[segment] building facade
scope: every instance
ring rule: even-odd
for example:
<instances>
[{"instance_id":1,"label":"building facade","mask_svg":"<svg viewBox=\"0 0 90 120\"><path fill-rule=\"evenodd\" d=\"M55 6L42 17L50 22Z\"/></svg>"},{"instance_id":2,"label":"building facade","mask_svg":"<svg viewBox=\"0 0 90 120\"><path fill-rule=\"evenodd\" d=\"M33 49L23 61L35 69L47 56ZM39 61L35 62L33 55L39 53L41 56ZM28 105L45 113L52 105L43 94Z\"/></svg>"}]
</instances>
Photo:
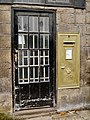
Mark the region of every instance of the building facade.
<instances>
[{"instance_id":1,"label":"building facade","mask_svg":"<svg viewBox=\"0 0 90 120\"><path fill-rule=\"evenodd\" d=\"M79 109L83 109L85 108L90 109L90 0L63 0L65 1L59 0L40 0L36 1L32 0L3 0L5 1L0 0L0 69L0 111L8 111L13 112L18 111L24 109L28 109L45 106L50 107L54 107L58 111L65 111Z\"/></svg>"}]
</instances>

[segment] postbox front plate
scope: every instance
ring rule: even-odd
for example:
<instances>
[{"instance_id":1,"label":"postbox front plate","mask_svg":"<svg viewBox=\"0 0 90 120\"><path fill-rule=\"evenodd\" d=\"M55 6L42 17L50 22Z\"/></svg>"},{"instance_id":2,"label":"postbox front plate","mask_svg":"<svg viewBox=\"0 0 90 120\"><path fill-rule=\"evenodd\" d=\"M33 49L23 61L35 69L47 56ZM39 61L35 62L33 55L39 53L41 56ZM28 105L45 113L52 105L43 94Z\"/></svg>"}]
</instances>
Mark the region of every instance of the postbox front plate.
<instances>
[{"instance_id":1,"label":"postbox front plate","mask_svg":"<svg viewBox=\"0 0 90 120\"><path fill-rule=\"evenodd\" d=\"M58 33L57 38L57 83L58 88L69 87L79 87L80 71L80 35L78 34L62 34Z\"/></svg>"}]
</instances>

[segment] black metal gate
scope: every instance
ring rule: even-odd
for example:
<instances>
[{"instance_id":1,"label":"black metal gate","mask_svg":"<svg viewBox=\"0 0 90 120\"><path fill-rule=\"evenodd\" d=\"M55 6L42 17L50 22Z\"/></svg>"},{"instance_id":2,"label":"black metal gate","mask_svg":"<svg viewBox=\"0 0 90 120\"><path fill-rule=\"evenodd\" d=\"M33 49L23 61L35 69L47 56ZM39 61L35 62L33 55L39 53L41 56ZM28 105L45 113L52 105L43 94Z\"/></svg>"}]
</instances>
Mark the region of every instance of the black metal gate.
<instances>
[{"instance_id":1,"label":"black metal gate","mask_svg":"<svg viewBox=\"0 0 90 120\"><path fill-rule=\"evenodd\" d=\"M36 11L17 11L15 12L14 21L14 49L15 77L15 98L14 96L15 102L15 110L19 110L19 109L36 107L45 106L53 106L53 104L55 97L54 91L55 91L54 85L55 79L55 74L54 70L55 66L55 56L54 49L55 51L54 44L55 46L54 38L55 32L53 23L56 22L53 20L55 20L52 12ZM54 59L54 63L53 61Z\"/></svg>"}]
</instances>

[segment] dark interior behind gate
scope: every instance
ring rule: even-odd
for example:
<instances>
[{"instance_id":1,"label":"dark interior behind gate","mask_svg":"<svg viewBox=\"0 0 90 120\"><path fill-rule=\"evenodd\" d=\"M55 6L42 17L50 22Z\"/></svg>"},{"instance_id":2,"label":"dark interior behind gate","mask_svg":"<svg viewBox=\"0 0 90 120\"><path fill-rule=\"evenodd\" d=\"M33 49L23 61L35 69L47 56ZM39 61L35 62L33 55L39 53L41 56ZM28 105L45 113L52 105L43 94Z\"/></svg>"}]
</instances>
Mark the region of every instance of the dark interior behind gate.
<instances>
[{"instance_id":1,"label":"dark interior behind gate","mask_svg":"<svg viewBox=\"0 0 90 120\"><path fill-rule=\"evenodd\" d=\"M48 106L53 106L53 99L54 93L53 95L54 89L54 83L53 79L54 79L53 75L54 65L53 61L54 57L54 52L53 48L54 42L54 34L53 17L53 13L39 12L35 12L37 11L32 12L26 11L28 12L22 11L24 12L15 12L14 29L14 51L15 71L15 110L18 110L24 108L28 108L44 106L50 105Z\"/></svg>"}]
</instances>

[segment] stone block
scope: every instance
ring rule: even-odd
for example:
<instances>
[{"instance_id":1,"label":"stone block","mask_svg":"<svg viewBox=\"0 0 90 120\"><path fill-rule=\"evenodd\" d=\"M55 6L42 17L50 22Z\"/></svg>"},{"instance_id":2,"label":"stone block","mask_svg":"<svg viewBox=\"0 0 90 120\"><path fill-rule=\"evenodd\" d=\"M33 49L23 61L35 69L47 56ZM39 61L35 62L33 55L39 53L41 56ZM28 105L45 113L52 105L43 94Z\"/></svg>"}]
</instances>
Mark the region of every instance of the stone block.
<instances>
[{"instance_id":1,"label":"stone block","mask_svg":"<svg viewBox=\"0 0 90 120\"><path fill-rule=\"evenodd\" d=\"M3 78L0 78L0 93L7 92L12 92L12 85L11 78L7 78L3 76Z\"/></svg>"},{"instance_id":2,"label":"stone block","mask_svg":"<svg viewBox=\"0 0 90 120\"><path fill-rule=\"evenodd\" d=\"M84 107L88 105L89 104L90 106L90 86L85 86L80 89L83 99L84 97L84 103L83 101Z\"/></svg>"},{"instance_id":3,"label":"stone block","mask_svg":"<svg viewBox=\"0 0 90 120\"><path fill-rule=\"evenodd\" d=\"M57 24L57 31L63 33L79 33L79 29L77 25L71 24Z\"/></svg>"},{"instance_id":4,"label":"stone block","mask_svg":"<svg viewBox=\"0 0 90 120\"><path fill-rule=\"evenodd\" d=\"M86 35L86 46L90 46L90 35Z\"/></svg>"},{"instance_id":5,"label":"stone block","mask_svg":"<svg viewBox=\"0 0 90 120\"><path fill-rule=\"evenodd\" d=\"M57 13L58 11L61 15L61 13L65 14L63 13L68 14L73 14L75 12L74 9L75 8L66 8L62 7L64 8L61 7L57 9Z\"/></svg>"},{"instance_id":6,"label":"stone block","mask_svg":"<svg viewBox=\"0 0 90 120\"><path fill-rule=\"evenodd\" d=\"M80 86L84 86L85 74L85 68L86 62L85 61L81 61L80 64Z\"/></svg>"},{"instance_id":7,"label":"stone block","mask_svg":"<svg viewBox=\"0 0 90 120\"><path fill-rule=\"evenodd\" d=\"M88 47L87 46L86 51L87 60L90 60L90 47Z\"/></svg>"},{"instance_id":8,"label":"stone block","mask_svg":"<svg viewBox=\"0 0 90 120\"><path fill-rule=\"evenodd\" d=\"M7 24L3 23L3 25L1 22L0 27L0 34L9 34L10 36L11 32L11 24Z\"/></svg>"},{"instance_id":9,"label":"stone block","mask_svg":"<svg viewBox=\"0 0 90 120\"><path fill-rule=\"evenodd\" d=\"M84 9L75 9L75 14L86 14L86 10Z\"/></svg>"},{"instance_id":10,"label":"stone block","mask_svg":"<svg viewBox=\"0 0 90 120\"><path fill-rule=\"evenodd\" d=\"M11 48L10 50L6 49L7 50L1 49L0 50L0 66L2 62L3 63L7 63L5 62L11 63Z\"/></svg>"},{"instance_id":11,"label":"stone block","mask_svg":"<svg viewBox=\"0 0 90 120\"><path fill-rule=\"evenodd\" d=\"M1 3L0 8L0 10L9 11L11 10L11 5L2 5Z\"/></svg>"},{"instance_id":12,"label":"stone block","mask_svg":"<svg viewBox=\"0 0 90 120\"><path fill-rule=\"evenodd\" d=\"M90 24L86 25L86 35L88 35L89 34L90 36L90 25L88 25Z\"/></svg>"},{"instance_id":13,"label":"stone block","mask_svg":"<svg viewBox=\"0 0 90 120\"><path fill-rule=\"evenodd\" d=\"M85 35L86 31L86 26L83 24L78 24L78 27L80 35Z\"/></svg>"},{"instance_id":14,"label":"stone block","mask_svg":"<svg viewBox=\"0 0 90 120\"><path fill-rule=\"evenodd\" d=\"M90 75L90 61L88 61L90 60L86 61L86 73L89 73Z\"/></svg>"},{"instance_id":15,"label":"stone block","mask_svg":"<svg viewBox=\"0 0 90 120\"><path fill-rule=\"evenodd\" d=\"M12 99L12 94L10 93L0 93L0 111L4 110L2 111L5 112L11 112L12 102L11 103Z\"/></svg>"},{"instance_id":16,"label":"stone block","mask_svg":"<svg viewBox=\"0 0 90 120\"><path fill-rule=\"evenodd\" d=\"M89 86L90 88L90 72L88 73L86 73L85 76L84 84L85 86ZM90 67L90 65L88 66ZM88 67L87 65L86 67ZM86 72L88 72L87 70ZM89 69L90 69L90 68L89 68Z\"/></svg>"},{"instance_id":17,"label":"stone block","mask_svg":"<svg viewBox=\"0 0 90 120\"><path fill-rule=\"evenodd\" d=\"M81 14L76 14L76 23L79 24L84 24L85 22L85 15Z\"/></svg>"},{"instance_id":18,"label":"stone block","mask_svg":"<svg viewBox=\"0 0 90 120\"><path fill-rule=\"evenodd\" d=\"M10 76L11 66L9 63L1 63L0 66L0 78L4 78L4 77L8 78Z\"/></svg>"},{"instance_id":19,"label":"stone block","mask_svg":"<svg viewBox=\"0 0 90 120\"><path fill-rule=\"evenodd\" d=\"M0 20L1 24L2 22L6 23L10 23L11 21L11 11L0 11Z\"/></svg>"},{"instance_id":20,"label":"stone block","mask_svg":"<svg viewBox=\"0 0 90 120\"><path fill-rule=\"evenodd\" d=\"M65 14L61 14L61 22L64 23L69 24L67 23L71 24L75 23L75 14L67 14L63 13Z\"/></svg>"},{"instance_id":21,"label":"stone block","mask_svg":"<svg viewBox=\"0 0 90 120\"><path fill-rule=\"evenodd\" d=\"M81 46L80 47L80 61L86 61L86 48Z\"/></svg>"},{"instance_id":22,"label":"stone block","mask_svg":"<svg viewBox=\"0 0 90 120\"><path fill-rule=\"evenodd\" d=\"M82 47L86 46L86 36L84 35L80 35L80 44Z\"/></svg>"},{"instance_id":23,"label":"stone block","mask_svg":"<svg viewBox=\"0 0 90 120\"><path fill-rule=\"evenodd\" d=\"M89 11L86 15L86 23L90 24L90 13Z\"/></svg>"},{"instance_id":24,"label":"stone block","mask_svg":"<svg viewBox=\"0 0 90 120\"><path fill-rule=\"evenodd\" d=\"M79 109L81 106L83 109L83 97L81 96L80 89L78 88L71 89L69 88L67 89L61 89L57 91L59 91L58 94L58 99L59 97L58 101L57 105L58 103L58 111L66 111L74 109Z\"/></svg>"},{"instance_id":25,"label":"stone block","mask_svg":"<svg viewBox=\"0 0 90 120\"><path fill-rule=\"evenodd\" d=\"M61 22L61 16L60 12L57 12L56 15L56 24L62 23Z\"/></svg>"},{"instance_id":26,"label":"stone block","mask_svg":"<svg viewBox=\"0 0 90 120\"><path fill-rule=\"evenodd\" d=\"M87 12L90 12L90 1L86 2L86 8Z\"/></svg>"},{"instance_id":27,"label":"stone block","mask_svg":"<svg viewBox=\"0 0 90 120\"><path fill-rule=\"evenodd\" d=\"M5 36L0 36L0 48L5 48L3 49L10 48L11 48L11 36L9 35L3 35Z\"/></svg>"}]
</instances>

